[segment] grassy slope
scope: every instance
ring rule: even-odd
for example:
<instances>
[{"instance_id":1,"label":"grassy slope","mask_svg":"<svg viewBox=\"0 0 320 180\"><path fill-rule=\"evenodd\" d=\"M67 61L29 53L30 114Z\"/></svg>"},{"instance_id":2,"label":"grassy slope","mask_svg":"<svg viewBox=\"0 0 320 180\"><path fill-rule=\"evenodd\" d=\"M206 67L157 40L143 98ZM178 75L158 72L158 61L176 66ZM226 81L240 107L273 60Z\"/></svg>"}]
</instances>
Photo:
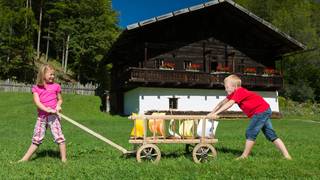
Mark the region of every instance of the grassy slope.
<instances>
[{"instance_id":1,"label":"grassy slope","mask_svg":"<svg viewBox=\"0 0 320 180\"><path fill-rule=\"evenodd\" d=\"M0 178L49 178L112 179L117 178L126 179L173 179L216 178L222 179L229 178L297 178L320 178L320 124L288 119L274 120L273 124L279 136L284 140L294 159L290 161L284 160L276 149L260 135L254 148L252 157L244 161L237 161L233 160L242 152L244 141L244 134L247 124L247 120L231 121L221 121L217 131L219 141L215 146L218 152L218 158L213 162L198 165L192 162L190 154L184 154L184 145L160 145L162 156L160 163L156 165L145 163L137 164L135 157L123 158L120 152L89 135L67 122L62 122L63 130L67 140L68 164L60 164L58 147L52 142L51 135L48 131L44 142L30 162L19 164L11 164L10 161L15 161L21 158L29 146L36 116L31 94L5 93L0 93L0 148ZM99 99L95 97L71 95L64 95L63 109L65 114L91 128L126 148L131 149L128 139L132 124L126 117L110 116L99 112Z\"/></svg>"}]
</instances>

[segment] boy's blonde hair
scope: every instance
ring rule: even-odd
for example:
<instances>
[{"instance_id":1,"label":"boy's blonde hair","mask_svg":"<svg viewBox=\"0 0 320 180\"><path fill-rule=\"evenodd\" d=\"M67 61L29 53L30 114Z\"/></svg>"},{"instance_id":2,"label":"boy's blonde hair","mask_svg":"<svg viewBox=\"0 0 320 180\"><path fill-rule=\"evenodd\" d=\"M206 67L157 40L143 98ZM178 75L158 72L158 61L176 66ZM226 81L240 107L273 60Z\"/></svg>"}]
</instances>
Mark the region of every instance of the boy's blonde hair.
<instances>
[{"instance_id":1,"label":"boy's blonde hair","mask_svg":"<svg viewBox=\"0 0 320 180\"><path fill-rule=\"evenodd\" d=\"M38 72L37 77L36 84L42 86L44 85L44 82L45 74L49 69L54 70L54 67L52 65L48 64L44 64L40 66Z\"/></svg>"},{"instance_id":2,"label":"boy's blonde hair","mask_svg":"<svg viewBox=\"0 0 320 180\"><path fill-rule=\"evenodd\" d=\"M229 82L230 82L236 87L241 87L241 79L236 75L230 75L224 79L224 83Z\"/></svg>"}]
</instances>

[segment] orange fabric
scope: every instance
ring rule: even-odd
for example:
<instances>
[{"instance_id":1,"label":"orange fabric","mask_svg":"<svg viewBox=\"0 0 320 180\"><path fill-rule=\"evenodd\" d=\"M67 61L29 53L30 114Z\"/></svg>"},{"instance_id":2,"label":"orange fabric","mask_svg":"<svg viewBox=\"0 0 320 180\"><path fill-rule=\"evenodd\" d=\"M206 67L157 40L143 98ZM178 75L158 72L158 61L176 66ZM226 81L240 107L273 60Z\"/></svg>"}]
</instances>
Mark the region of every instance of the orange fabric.
<instances>
[{"instance_id":1,"label":"orange fabric","mask_svg":"<svg viewBox=\"0 0 320 180\"><path fill-rule=\"evenodd\" d=\"M152 133L156 133L156 135L158 135L165 136L165 132L164 128L165 124L165 120L161 119L149 119L148 126L149 124L149 129L151 132ZM165 115L165 113L154 113L151 115Z\"/></svg>"}]
</instances>

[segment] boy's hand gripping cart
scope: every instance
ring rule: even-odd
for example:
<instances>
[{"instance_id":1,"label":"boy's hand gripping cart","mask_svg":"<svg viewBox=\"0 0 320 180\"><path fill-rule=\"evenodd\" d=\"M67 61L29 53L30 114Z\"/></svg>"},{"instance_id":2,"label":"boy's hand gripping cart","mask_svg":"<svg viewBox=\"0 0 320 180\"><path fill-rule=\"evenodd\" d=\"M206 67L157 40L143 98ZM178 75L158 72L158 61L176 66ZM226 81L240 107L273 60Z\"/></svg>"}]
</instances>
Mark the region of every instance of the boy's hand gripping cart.
<instances>
[{"instance_id":1,"label":"boy's hand gripping cart","mask_svg":"<svg viewBox=\"0 0 320 180\"><path fill-rule=\"evenodd\" d=\"M152 136L147 136L147 127L148 119L157 119L170 120L174 119L174 121L193 120L195 124L200 119L211 119L207 116L194 116L162 115L163 116L155 115L145 115L131 116L128 118L133 120L136 125L136 119L143 118L144 134L142 138L135 136L130 139L129 143L141 146L137 150L129 151L121 146L95 132L81 124L66 116L60 113L56 113L61 117L79 128L101 140L122 152L125 155L132 154L136 153L136 157L138 162L145 161L150 161L155 163L159 161L161 157L161 153L159 148L155 144L165 143L170 144L181 144L192 145L196 144L192 152L193 160L197 163L205 162L215 157L217 155L215 148L211 145L219 141L213 137L205 137L206 123L202 123L202 135L198 138L194 136L186 138L182 137L178 139L168 139L164 137L159 138L154 132ZM193 132L196 130L193 128Z\"/></svg>"}]
</instances>

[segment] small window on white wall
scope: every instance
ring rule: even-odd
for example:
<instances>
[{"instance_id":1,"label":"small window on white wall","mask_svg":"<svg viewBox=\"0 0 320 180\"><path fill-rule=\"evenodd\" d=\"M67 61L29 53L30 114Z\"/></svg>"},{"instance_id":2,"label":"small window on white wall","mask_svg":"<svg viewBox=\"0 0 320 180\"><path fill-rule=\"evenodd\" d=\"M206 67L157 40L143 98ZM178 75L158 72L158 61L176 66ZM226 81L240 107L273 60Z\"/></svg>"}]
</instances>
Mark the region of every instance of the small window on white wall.
<instances>
[{"instance_id":1,"label":"small window on white wall","mask_svg":"<svg viewBox=\"0 0 320 180\"><path fill-rule=\"evenodd\" d=\"M177 109L178 107L178 98L169 98L169 109Z\"/></svg>"}]
</instances>

